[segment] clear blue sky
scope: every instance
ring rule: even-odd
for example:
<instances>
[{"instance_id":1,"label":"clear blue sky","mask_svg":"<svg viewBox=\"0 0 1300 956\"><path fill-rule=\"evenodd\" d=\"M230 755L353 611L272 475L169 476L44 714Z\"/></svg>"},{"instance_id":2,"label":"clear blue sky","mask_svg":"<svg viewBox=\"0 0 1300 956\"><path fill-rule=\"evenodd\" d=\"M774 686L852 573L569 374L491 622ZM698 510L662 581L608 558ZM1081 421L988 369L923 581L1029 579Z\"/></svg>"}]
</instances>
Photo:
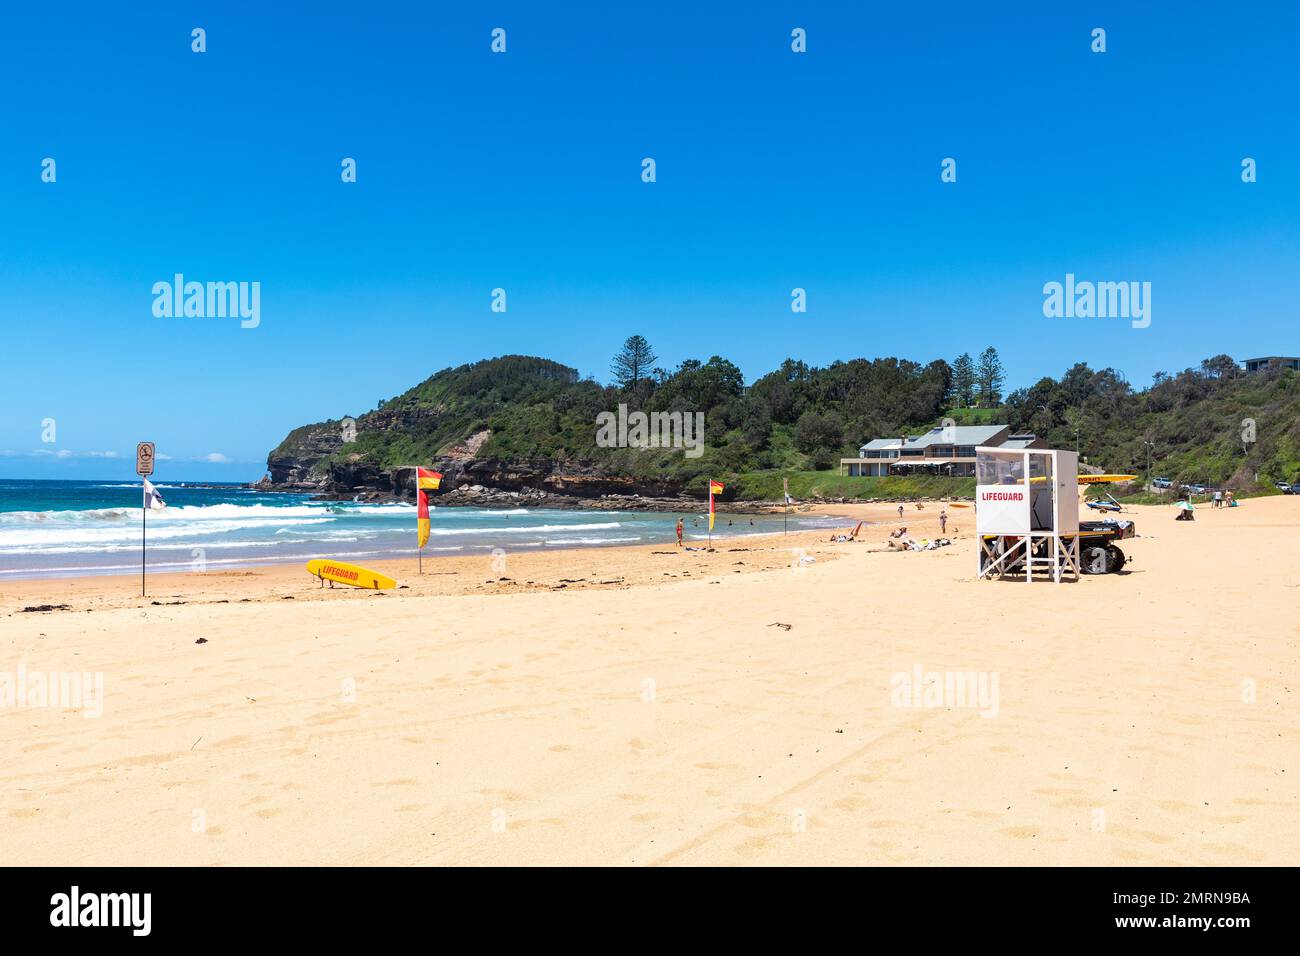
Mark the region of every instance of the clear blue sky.
<instances>
[{"instance_id":1,"label":"clear blue sky","mask_svg":"<svg viewBox=\"0 0 1300 956\"><path fill-rule=\"evenodd\" d=\"M606 380L610 356L628 333L646 334L666 365L723 353L754 379L790 355L819 365L841 357L896 355L922 361L997 346L1015 387L1082 361L1121 369L1136 386L1214 355L1296 354L1300 156L1295 4L996 4L675 3L631 4L169 3L8 6L0 36L0 317L1 477L128 477L136 440L158 442L161 478L255 479L283 433L301 423L363 412L443 367L503 353L546 355ZM1082 278L1152 282L1152 327L1138 331L1119 319L1044 319L1041 287L1070 271ZM151 286L179 271L189 279L261 282L261 327L244 331L234 319L154 318ZM793 286L808 289L808 314L792 315L788 299ZM809 53L790 52L791 28L807 28ZM489 52L491 28L507 29L507 54ZM357 159L358 183L340 183L341 158ZM1258 160L1259 183L1239 181L1244 156ZM958 183L940 183L940 160L957 159ZM509 312L490 312L490 290L507 289ZM639 181L644 156L658 161L658 183ZM1107 53L1090 52L1090 30L1107 29ZM57 420L57 445L40 443L43 418ZM190 52L194 26L206 28L208 53ZM42 158L57 160L57 183L40 182Z\"/></svg>"}]
</instances>

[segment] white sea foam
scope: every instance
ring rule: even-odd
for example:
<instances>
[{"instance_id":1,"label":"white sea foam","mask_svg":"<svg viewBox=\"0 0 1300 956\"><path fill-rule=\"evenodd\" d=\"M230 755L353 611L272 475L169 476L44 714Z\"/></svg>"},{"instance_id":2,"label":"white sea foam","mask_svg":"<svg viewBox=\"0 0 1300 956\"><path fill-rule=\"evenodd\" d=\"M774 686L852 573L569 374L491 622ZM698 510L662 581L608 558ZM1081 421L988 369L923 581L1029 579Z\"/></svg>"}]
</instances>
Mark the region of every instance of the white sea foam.
<instances>
[{"instance_id":1,"label":"white sea foam","mask_svg":"<svg viewBox=\"0 0 1300 956\"><path fill-rule=\"evenodd\" d=\"M542 534L550 532L558 532L584 530L612 529L621 527L620 522L606 522L604 523L588 523L567 525L555 524L530 525L464 528L431 528L431 535L458 535L473 534L483 536L503 534Z\"/></svg>"}]
</instances>

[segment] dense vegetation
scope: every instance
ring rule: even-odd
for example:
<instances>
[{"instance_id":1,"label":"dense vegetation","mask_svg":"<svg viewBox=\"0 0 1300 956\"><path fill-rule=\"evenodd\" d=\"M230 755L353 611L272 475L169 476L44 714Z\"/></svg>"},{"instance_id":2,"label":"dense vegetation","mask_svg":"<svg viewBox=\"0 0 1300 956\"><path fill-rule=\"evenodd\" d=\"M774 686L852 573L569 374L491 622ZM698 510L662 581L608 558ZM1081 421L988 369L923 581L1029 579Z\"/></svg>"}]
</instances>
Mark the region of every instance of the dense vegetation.
<instances>
[{"instance_id":1,"label":"dense vegetation","mask_svg":"<svg viewBox=\"0 0 1300 956\"><path fill-rule=\"evenodd\" d=\"M1254 479L1300 478L1300 377L1286 370L1246 375L1225 355L1173 376L1159 375L1151 388L1136 392L1114 372L1077 365L1059 379L1046 378L986 408L998 398L1003 373L995 351L987 350L974 365L974 377L954 381L953 367L941 359L924 364L893 358L855 359L817 368L792 358L747 386L739 369L724 357L685 361L673 371L644 367L655 356L639 336L614 361L616 384L604 385L565 366L538 357L508 356L444 370L358 419L357 441L345 447L385 468L438 458L476 434L491 432L475 455L503 460L536 459L590 463L618 474L659 479L694 488L707 476L729 481L730 490L747 497L779 498L781 476L790 475L795 497L970 493L961 482L938 479L943 488L921 489L924 479L850 480L830 471L866 439L924 430L949 415L962 424L1008 421L1016 430L1040 433L1053 447L1073 448L1077 436L1081 453L1104 469L1144 472L1149 441L1154 474L1247 487ZM630 411L704 413L704 454L691 458L672 448L601 448L596 443L596 417L622 404ZM272 455L291 454L310 426L292 433ZM1243 419L1254 419L1254 441L1242 442Z\"/></svg>"},{"instance_id":2,"label":"dense vegetation","mask_svg":"<svg viewBox=\"0 0 1300 956\"><path fill-rule=\"evenodd\" d=\"M1076 434L1081 455L1106 470L1129 471L1145 476L1149 455L1152 475L1187 482L1203 481L1218 486L1246 489L1257 482L1300 481L1300 374L1287 369L1245 373L1233 359L1222 354L1175 375L1158 373L1151 387L1137 392L1112 370L1095 371L1083 364L1076 365L1058 380L1046 378L1007 397L1006 420L1015 428L1043 435L1051 447L1075 448Z\"/></svg>"}]
</instances>

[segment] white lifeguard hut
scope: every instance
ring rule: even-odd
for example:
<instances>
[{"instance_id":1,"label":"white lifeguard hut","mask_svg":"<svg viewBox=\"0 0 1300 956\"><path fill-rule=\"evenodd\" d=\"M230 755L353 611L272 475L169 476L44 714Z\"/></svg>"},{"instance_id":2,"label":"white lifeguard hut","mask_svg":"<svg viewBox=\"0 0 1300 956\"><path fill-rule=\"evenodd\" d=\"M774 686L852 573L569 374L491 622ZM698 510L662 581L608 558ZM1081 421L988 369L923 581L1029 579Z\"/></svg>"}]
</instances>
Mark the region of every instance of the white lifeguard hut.
<instances>
[{"instance_id":1,"label":"white lifeguard hut","mask_svg":"<svg viewBox=\"0 0 1300 956\"><path fill-rule=\"evenodd\" d=\"M1020 577L1031 582L1035 573L1047 574L1058 584L1067 573L1077 579L1080 572L1079 544L1078 455L1071 451L1032 448L1014 449L981 446L976 449L976 521L979 578L998 577Z\"/></svg>"}]
</instances>

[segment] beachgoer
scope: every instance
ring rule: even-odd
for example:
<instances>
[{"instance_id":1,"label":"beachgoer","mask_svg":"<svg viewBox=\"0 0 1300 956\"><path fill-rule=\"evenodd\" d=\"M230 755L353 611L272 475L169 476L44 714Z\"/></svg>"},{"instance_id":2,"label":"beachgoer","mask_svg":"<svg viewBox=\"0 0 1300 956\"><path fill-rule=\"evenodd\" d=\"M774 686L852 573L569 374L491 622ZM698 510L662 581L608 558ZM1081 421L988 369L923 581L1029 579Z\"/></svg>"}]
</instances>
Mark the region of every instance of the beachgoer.
<instances>
[{"instance_id":1,"label":"beachgoer","mask_svg":"<svg viewBox=\"0 0 1300 956\"><path fill-rule=\"evenodd\" d=\"M1213 497L1214 503L1214 508L1222 508L1222 490L1216 490Z\"/></svg>"},{"instance_id":2,"label":"beachgoer","mask_svg":"<svg viewBox=\"0 0 1300 956\"><path fill-rule=\"evenodd\" d=\"M947 516L946 509L940 511L941 512L939 519L941 527L941 533L946 533Z\"/></svg>"},{"instance_id":3,"label":"beachgoer","mask_svg":"<svg viewBox=\"0 0 1300 956\"><path fill-rule=\"evenodd\" d=\"M898 512L900 520L904 517L904 507L900 504L898 507Z\"/></svg>"},{"instance_id":4,"label":"beachgoer","mask_svg":"<svg viewBox=\"0 0 1300 956\"><path fill-rule=\"evenodd\" d=\"M683 520L680 516L676 524L676 532L677 546L682 548L683 544L684 523Z\"/></svg>"}]
</instances>

